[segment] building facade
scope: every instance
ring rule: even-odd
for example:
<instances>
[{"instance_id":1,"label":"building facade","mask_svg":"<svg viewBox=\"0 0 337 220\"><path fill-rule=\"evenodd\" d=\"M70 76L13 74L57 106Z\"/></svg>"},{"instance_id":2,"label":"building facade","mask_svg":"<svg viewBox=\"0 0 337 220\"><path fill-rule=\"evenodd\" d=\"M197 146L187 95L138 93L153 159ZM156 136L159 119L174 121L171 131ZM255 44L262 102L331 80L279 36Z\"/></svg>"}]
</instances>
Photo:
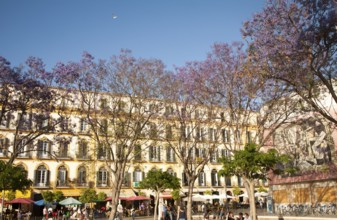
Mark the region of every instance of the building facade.
<instances>
[{"instance_id":1,"label":"building facade","mask_svg":"<svg viewBox=\"0 0 337 220\"><path fill-rule=\"evenodd\" d=\"M252 114L248 124L244 126L233 126L225 122L226 112L219 108L213 109L194 105L184 106L180 103L170 102L162 100L143 100L138 98L118 97L102 93L92 94L87 92L84 97L78 92L69 92L65 91L61 99L55 101L55 109L51 112L43 112L39 109L30 108L26 112L10 111L1 122L0 129L0 160L7 160L14 157L14 163L22 167L28 171L28 178L33 181L30 198L39 197L42 191L62 191L65 196L80 196L82 188L94 188L98 192L104 192L107 196L111 196L111 187L114 187L114 181L111 177L108 165L110 160L118 160L118 152L130 143L123 145L118 141L130 139L134 141L133 151L128 158L127 169L123 176L123 183L120 197L133 195L139 191L139 183L145 177L147 172L153 169L160 169L180 178L183 193L188 191L181 161L177 158L173 148L178 147L182 139L187 143L193 143L193 148L190 153L195 160L210 159L208 163L200 174L195 184L194 193L203 193L207 191L217 194L226 194L233 195L233 187L238 187L245 191L240 177L219 177L218 172L222 167L219 158L223 156L230 156L232 150L241 148L255 136L256 114ZM210 146L217 148L211 155L207 155L207 149ZM151 191L141 190L148 196L152 195Z\"/></svg>"}]
</instances>

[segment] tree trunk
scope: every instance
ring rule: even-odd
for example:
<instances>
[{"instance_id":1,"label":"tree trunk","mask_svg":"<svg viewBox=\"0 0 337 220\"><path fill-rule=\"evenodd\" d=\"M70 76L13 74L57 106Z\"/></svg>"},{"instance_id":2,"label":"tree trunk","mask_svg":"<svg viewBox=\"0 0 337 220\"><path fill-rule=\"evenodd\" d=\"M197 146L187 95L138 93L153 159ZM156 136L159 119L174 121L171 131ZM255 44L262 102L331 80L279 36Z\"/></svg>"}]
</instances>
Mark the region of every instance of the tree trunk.
<instances>
[{"instance_id":1,"label":"tree trunk","mask_svg":"<svg viewBox=\"0 0 337 220\"><path fill-rule=\"evenodd\" d=\"M119 200L118 202L119 198L119 190L118 190L115 188L113 188L112 191L112 195L111 206L112 206L109 218L109 220L112 220L116 218L117 207Z\"/></svg>"},{"instance_id":2,"label":"tree trunk","mask_svg":"<svg viewBox=\"0 0 337 220\"><path fill-rule=\"evenodd\" d=\"M125 164L123 163L117 163L111 165L114 166L115 169L111 169L109 170L113 171L111 175L110 182L112 187L111 188L112 195L111 198L112 198L111 203L112 208L111 211L109 218L109 220L112 220L116 218L117 206L119 204L119 200L120 192L122 184L123 178L123 174L125 170Z\"/></svg>"},{"instance_id":3,"label":"tree trunk","mask_svg":"<svg viewBox=\"0 0 337 220\"><path fill-rule=\"evenodd\" d=\"M158 215L157 214L158 207L159 201L159 192L156 192L155 202L154 213L154 218L152 219L156 220ZM160 212L159 215L160 217Z\"/></svg>"},{"instance_id":4,"label":"tree trunk","mask_svg":"<svg viewBox=\"0 0 337 220\"><path fill-rule=\"evenodd\" d=\"M191 182L190 184L189 182L188 191L188 198L187 205L186 216L186 220L192 220L192 201L193 185L192 186L193 182Z\"/></svg>"},{"instance_id":5,"label":"tree trunk","mask_svg":"<svg viewBox=\"0 0 337 220\"><path fill-rule=\"evenodd\" d=\"M255 191L254 193L255 187L254 180L250 180L245 178L246 186L245 185L248 194L250 207L250 215L252 220L257 220L256 210L255 197Z\"/></svg>"}]
</instances>

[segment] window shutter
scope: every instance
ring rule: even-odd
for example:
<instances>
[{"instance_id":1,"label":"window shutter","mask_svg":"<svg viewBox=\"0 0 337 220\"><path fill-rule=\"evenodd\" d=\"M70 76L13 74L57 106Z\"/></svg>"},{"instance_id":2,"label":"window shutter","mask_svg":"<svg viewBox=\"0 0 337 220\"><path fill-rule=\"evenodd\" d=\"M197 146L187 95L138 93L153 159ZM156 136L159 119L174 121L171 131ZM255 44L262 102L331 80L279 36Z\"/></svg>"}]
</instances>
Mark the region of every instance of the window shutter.
<instances>
[{"instance_id":1,"label":"window shutter","mask_svg":"<svg viewBox=\"0 0 337 220\"><path fill-rule=\"evenodd\" d=\"M150 146L149 149L149 160L152 161L153 155L153 146Z\"/></svg>"},{"instance_id":2,"label":"window shutter","mask_svg":"<svg viewBox=\"0 0 337 220\"><path fill-rule=\"evenodd\" d=\"M136 171L134 171L133 174L133 182L135 182L136 178Z\"/></svg>"},{"instance_id":3,"label":"window shutter","mask_svg":"<svg viewBox=\"0 0 337 220\"><path fill-rule=\"evenodd\" d=\"M166 148L166 161L170 161L170 149L168 145Z\"/></svg>"},{"instance_id":4,"label":"window shutter","mask_svg":"<svg viewBox=\"0 0 337 220\"><path fill-rule=\"evenodd\" d=\"M96 176L96 186L97 186L101 185L99 184L100 182L99 175L100 171L97 171Z\"/></svg>"},{"instance_id":5,"label":"window shutter","mask_svg":"<svg viewBox=\"0 0 337 220\"><path fill-rule=\"evenodd\" d=\"M158 161L161 161L161 147L157 147L158 149L158 159L157 157Z\"/></svg>"},{"instance_id":6,"label":"window shutter","mask_svg":"<svg viewBox=\"0 0 337 220\"><path fill-rule=\"evenodd\" d=\"M38 181L38 175L39 171L37 170L35 170L34 173L34 184L37 185Z\"/></svg>"},{"instance_id":7,"label":"window shutter","mask_svg":"<svg viewBox=\"0 0 337 220\"><path fill-rule=\"evenodd\" d=\"M47 171L46 174L47 172L46 181L46 185L48 186L51 184L49 183L50 177L50 172L48 169Z\"/></svg>"},{"instance_id":8,"label":"window shutter","mask_svg":"<svg viewBox=\"0 0 337 220\"><path fill-rule=\"evenodd\" d=\"M7 115L6 128L9 128L10 126L11 118L12 116L9 112Z\"/></svg>"}]
</instances>

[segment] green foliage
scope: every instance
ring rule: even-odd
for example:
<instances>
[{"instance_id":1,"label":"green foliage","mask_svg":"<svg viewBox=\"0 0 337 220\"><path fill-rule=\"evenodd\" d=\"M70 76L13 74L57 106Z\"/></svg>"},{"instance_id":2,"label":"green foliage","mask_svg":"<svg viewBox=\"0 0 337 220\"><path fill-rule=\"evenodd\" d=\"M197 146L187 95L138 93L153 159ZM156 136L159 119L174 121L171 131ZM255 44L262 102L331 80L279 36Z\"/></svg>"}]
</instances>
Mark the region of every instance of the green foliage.
<instances>
[{"instance_id":1,"label":"green foliage","mask_svg":"<svg viewBox=\"0 0 337 220\"><path fill-rule=\"evenodd\" d=\"M146 178L138 184L140 185L140 188L149 189L150 189L157 192L162 192L166 189L180 189L180 179L166 172L162 172L161 170L152 170L147 173L147 174Z\"/></svg>"},{"instance_id":2,"label":"green foliage","mask_svg":"<svg viewBox=\"0 0 337 220\"><path fill-rule=\"evenodd\" d=\"M43 198L46 204L47 203L52 203L54 199L54 193L51 191L42 191L41 193Z\"/></svg>"},{"instance_id":3,"label":"green foliage","mask_svg":"<svg viewBox=\"0 0 337 220\"><path fill-rule=\"evenodd\" d=\"M97 200L100 201L104 201L104 199L108 196L103 192L99 192L97 196Z\"/></svg>"},{"instance_id":4,"label":"green foliage","mask_svg":"<svg viewBox=\"0 0 337 220\"><path fill-rule=\"evenodd\" d=\"M64 199L64 195L62 191L56 191L53 193L53 197L54 201L60 201Z\"/></svg>"},{"instance_id":5,"label":"green foliage","mask_svg":"<svg viewBox=\"0 0 337 220\"><path fill-rule=\"evenodd\" d=\"M172 194L172 198L177 201L181 200L180 199L180 189L176 189L174 190L173 190L171 194Z\"/></svg>"},{"instance_id":6,"label":"green foliage","mask_svg":"<svg viewBox=\"0 0 337 220\"><path fill-rule=\"evenodd\" d=\"M27 171L25 170L20 166L18 166L6 163L4 161L0 161L0 191L6 190L10 190L13 191L18 190L22 192L24 192L29 189L32 184L32 181L27 178Z\"/></svg>"},{"instance_id":7,"label":"green foliage","mask_svg":"<svg viewBox=\"0 0 337 220\"><path fill-rule=\"evenodd\" d=\"M268 192L268 190L262 186L259 186L258 191L259 192Z\"/></svg>"},{"instance_id":8,"label":"green foliage","mask_svg":"<svg viewBox=\"0 0 337 220\"><path fill-rule=\"evenodd\" d=\"M79 199L80 202L84 203L88 203L93 202L98 200L98 197L95 189L83 189L81 193L81 195ZM103 199L104 200L105 196Z\"/></svg>"},{"instance_id":9,"label":"green foliage","mask_svg":"<svg viewBox=\"0 0 337 220\"><path fill-rule=\"evenodd\" d=\"M15 191L9 191L5 194L7 195L5 196L9 201L15 199L16 194Z\"/></svg>"},{"instance_id":10,"label":"green foliage","mask_svg":"<svg viewBox=\"0 0 337 220\"><path fill-rule=\"evenodd\" d=\"M207 190L203 193L206 195L212 195L212 191L211 190Z\"/></svg>"},{"instance_id":11,"label":"green foliage","mask_svg":"<svg viewBox=\"0 0 337 220\"><path fill-rule=\"evenodd\" d=\"M236 186L233 188L233 193L235 196L240 195L241 189L240 187Z\"/></svg>"},{"instance_id":12,"label":"green foliage","mask_svg":"<svg viewBox=\"0 0 337 220\"><path fill-rule=\"evenodd\" d=\"M231 176L235 175L239 176L243 176L249 179L267 179L268 172L272 170L275 174L279 174L288 171L282 168L284 166L278 166L279 164L283 164L288 163L289 157L285 155L279 155L275 149L271 149L266 152L261 152L256 144L250 143L245 146L243 150L235 151L233 157L225 157L220 160L222 162L223 166L222 170L219 171L219 174L223 176Z\"/></svg>"}]
</instances>

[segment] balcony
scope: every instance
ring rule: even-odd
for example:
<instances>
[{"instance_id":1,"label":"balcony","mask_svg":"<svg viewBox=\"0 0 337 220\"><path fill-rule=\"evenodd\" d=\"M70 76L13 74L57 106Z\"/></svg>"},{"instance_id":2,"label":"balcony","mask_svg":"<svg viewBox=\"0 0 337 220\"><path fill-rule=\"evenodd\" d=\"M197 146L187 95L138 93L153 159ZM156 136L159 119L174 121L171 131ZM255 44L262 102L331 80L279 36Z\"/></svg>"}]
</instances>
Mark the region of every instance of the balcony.
<instances>
[{"instance_id":1,"label":"balcony","mask_svg":"<svg viewBox=\"0 0 337 220\"><path fill-rule=\"evenodd\" d=\"M49 182L47 183L34 183L34 187L37 188L49 188Z\"/></svg>"}]
</instances>

